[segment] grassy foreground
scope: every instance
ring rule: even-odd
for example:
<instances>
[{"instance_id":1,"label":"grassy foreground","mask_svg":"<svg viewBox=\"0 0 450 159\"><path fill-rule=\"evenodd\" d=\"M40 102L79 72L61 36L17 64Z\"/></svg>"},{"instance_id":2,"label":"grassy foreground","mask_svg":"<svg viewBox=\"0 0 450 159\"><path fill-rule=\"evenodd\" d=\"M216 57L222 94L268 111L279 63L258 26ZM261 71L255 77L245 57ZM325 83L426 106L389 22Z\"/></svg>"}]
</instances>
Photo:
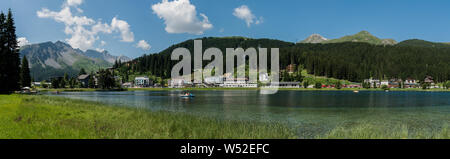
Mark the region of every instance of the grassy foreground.
<instances>
[{"instance_id":1,"label":"grassy foreground","mask_svg":"<svg viewBox=\"0 0 450 159\"><path fill-rule=\"evenodd\" d=\"M150 112L145 110L117 107L106 106L99 103L68 99L56 97L40 96L12 95L0 95L0 138L5 139L119 139L127 138L149 139L155 138L160 139L178 139L227 138L225 139L244 138L295 138L295 133L290 129L280 124L274 124L254 123L239 121L224 121L207 118L197 117L185 114L166 112Z\"/></svg>"},{"instance_id":2,"label":"grassy foreground","mask_svg":"<svg viewBox=\"0 0 450 159\"><path fill-rule=\"evenodd\" d=\"M227 121L195 116L182 113L164 112L158 112L129 108L108 106L99 103L55 97L43 96L13 95L0 95L0 139L205 139L243 139L255 139L276 138L287 139L298 138L300 134L295 130L308 129L308 127L298 127L294 129L282 124L239 121ZM408 129L408 125L356 120L351 126L341 125L336 127L324 134L316 134L311 138L328 139L404 139L408 138L419 139L450 139L450 132L448 128L448 124L444 124L440 130L419 129L413 132Z\"/></svg>"}]
</instances>

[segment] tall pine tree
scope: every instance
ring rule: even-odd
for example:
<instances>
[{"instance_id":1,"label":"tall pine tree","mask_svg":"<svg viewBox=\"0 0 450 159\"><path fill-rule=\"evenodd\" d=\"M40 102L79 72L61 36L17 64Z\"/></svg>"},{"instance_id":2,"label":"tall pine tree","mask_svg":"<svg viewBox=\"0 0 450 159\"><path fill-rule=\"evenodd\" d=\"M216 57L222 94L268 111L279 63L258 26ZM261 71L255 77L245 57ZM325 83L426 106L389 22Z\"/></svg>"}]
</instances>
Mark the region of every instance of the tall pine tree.
<instances>
[{"instance_id":1,"label":"tall pine tree","mask_svg":"<svg viewBox=\"0 0 450 159\"><path fill-rule=\"evenodd\" d=\"M20 82L22 87L30 87L31 85L31 81L32 83L31 79L29 66L28 61L25 55L22 59L21 69L20 74L21 80Z\"/></svg>"},{"instance_id":2,"label":"tall pine tree","mask_svg":"<svg viewBox=\"0 0 450 159\"><path fill-rule=\"evenodd\" d=\"M3 12L1 12L0 15L0 92L7 92L7 86L6 82L7 72L7 65L8 61L7 57L8 57L6 45L6 38L5 40L6 34L6 28L5 24L6 18Z\"/></svg>"},{"instance_id":3,"label":"tall pine tree","mask_svg":"<svg viewBox=\"0 0 450 159\"><path fill-rule=\"evenodd\" d=\"M6 18L2 12L0 15L0 50L0 55L2 60L0 60L0 67L2 68L0 71L0 92L4 92L8 93L20 89L20 66L19 68L20 62L19 53L17 41L17 37L15 31L15 26L11 10L9 10Z\"/></svg>"},{"instance_id":4,"label":"tall pine tree","mask_svg":"<svg viewBox=\"0 0 450 159\"><path fill-rule=\"evenodd\" d=\"M7 16L6 21L3 26L4 26L3 31L4 29L4 42L6 42L6 55L4 58L7 60L5 65L7 69L5 70L6 78L4 78L6 86L6 91L10 92L21 89L20 88L20 69L19 65L20 65L19 51L17 41L17 37L15 32L16 30L11 10L9 10Z\"/></svg>"}]
</instances>

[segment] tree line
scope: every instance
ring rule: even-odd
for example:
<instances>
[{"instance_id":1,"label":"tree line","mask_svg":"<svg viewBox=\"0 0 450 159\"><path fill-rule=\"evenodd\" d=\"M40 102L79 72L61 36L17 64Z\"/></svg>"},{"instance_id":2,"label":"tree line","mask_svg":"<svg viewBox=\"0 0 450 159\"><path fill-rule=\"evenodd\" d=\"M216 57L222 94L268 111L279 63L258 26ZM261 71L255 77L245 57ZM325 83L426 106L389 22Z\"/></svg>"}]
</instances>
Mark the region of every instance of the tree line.
<instances>
[{"instance_id":1,"label":"tree line","mask_svg":"<svg viewBox=\"0 0 450 159\"><path fill-rule=\"evenodd\" d=\"M16 33L16 28L11 10L10 8L6 16L2 11L0 14L0 93L10 93L14 91L20 90L21 87L31 87L31 82L30 71L26 57L22 58L22 61L20 61L19 50Z\"/></svg>"},{"instance_id":2,"label":"tree line","mask_svg":"<svg viewBox=\"0 0 450 159\"><path fill-rule=\"evenodd\" d=\"M436 82L444 82L450 79L450 48L395 45L374 45L366 43L346 42L342 43L320 44L297 44L268 39L249 39L238 37L232 37L228 38L202 38L203 42L203 51L210 47L215 47L220 49L225 55L225 49L241 47L245 49L250 47L259 48L280 48L280 69L284 69L290 64L302 65L307 70L309 74L352 81L353 82L361 82L365 79L372 78L382 79L399 78L403 79L410 78L421 80L426 76L433 76ZM172 51L179 47L187 48L193 54L194 43L192 39L184 42L174 45L159 53L144 55L118 68L123 72L132 73L149 73L156 76L164 78L170 78L170 72L172 68L178 61L171 61L170 56ZM286 77L282 75L281 78L287 80L296 78ZM268 57L270 57L270 49L268 49ZM268 63L270 69L270 59ZM209 62L204 60L204 64Z\"/></svg>"}]
</instances>

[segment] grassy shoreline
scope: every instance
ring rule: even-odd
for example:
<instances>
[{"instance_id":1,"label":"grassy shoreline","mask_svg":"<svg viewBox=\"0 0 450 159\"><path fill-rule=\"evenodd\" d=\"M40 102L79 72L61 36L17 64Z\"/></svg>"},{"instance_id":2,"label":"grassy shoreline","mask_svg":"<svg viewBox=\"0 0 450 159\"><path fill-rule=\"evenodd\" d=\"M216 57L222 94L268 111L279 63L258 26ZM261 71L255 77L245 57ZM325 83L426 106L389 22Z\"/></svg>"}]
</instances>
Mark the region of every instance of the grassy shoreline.
<instances>
[{"instance_id":1,"label":"grassy shoreline","mask_svg":"<svg viewBox=\"0 0 450 159\"><path fill-rule=\"evenodd\" d=\"M181 113L165 112L152 112L147 110L110 106L95 102L90 102L79 100L68 99L59 97L41 96L17 95L0 95L0 138L3 139L212 139L216 138L221 139L240 139L245 138L256 139L279 138L283 139L290 138L296 138L293 130L281 124L273 123L260 123L240 121L227 121L195 116Z\"/></svg>"},{"instance_id":2,"label":"grassy shoreline","mask_svg":"<svg viewBox=\"0 0 450 159\"><path fill-rule=\"evenodd\" d=\"M180 113L160 111L154 112L142 109L106 105L101 103L70 99L60 97L23 95L0 95L0 139L292 139L299 138L299 130L309 128L303 127L290 126L280 123L270 123L250 121L244 121L222 120ZM422 129L418 132L408 132L408 125L401 123L387 126L383 123L378 123L370 121L353 121L357 123L351 126L341 125L334 128L324 134L316 134L311 138L326 139L404 139L408 138L419 139L429 138L436 139L450 139L450 132L447 125L443 125L441 129L431 130Z\"/></svg>"}]
</instances>

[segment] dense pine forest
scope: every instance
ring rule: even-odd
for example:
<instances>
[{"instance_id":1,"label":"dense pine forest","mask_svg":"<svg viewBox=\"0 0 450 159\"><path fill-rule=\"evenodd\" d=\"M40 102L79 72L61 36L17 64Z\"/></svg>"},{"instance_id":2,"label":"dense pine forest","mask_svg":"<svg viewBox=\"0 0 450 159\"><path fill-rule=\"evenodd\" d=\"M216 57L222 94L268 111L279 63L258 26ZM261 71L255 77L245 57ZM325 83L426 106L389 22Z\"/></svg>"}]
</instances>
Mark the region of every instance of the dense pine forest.
<instances>
[{"instance_id":1,"label":"dense pine forest","mask_svg":"<svg viewBox=\"0 0 450 159\"><path fill-rule=\"evenodd\" d=\"M343 43L317 44L296 44L277 40L265 39L251 39L240 37L214 38L202 38L203 42L203 51L210 47L216 47L222 50L225 56L225 49L241 47L244 48L254 47L269 48L280 48L280 68L283 69L290 64L295 64L300 65L307 70L309 74L347 80L355 82L360 82L364 79L371 78L383 79L396 78L412 78L421 80L426 76L432 76L437 82L442 82L450 79L450 47L443 47L448 44L441 44L416 40L411 40L405 41L396 45L374 45L366 43L347 42ZM132 61L125 65L121 65L121 72L126 72L128 75L130 72L149 73L158 77L166 78L170 78L170 73L172 66L178 62L170 60L170 55L173 50L179 47L183 47L189 49L193 55L194 42L192 39L184 42L174 45L159 53L145 55ZM208 63L208 61L204 61L204 65Z\"/></svg>"}]
</instances>

